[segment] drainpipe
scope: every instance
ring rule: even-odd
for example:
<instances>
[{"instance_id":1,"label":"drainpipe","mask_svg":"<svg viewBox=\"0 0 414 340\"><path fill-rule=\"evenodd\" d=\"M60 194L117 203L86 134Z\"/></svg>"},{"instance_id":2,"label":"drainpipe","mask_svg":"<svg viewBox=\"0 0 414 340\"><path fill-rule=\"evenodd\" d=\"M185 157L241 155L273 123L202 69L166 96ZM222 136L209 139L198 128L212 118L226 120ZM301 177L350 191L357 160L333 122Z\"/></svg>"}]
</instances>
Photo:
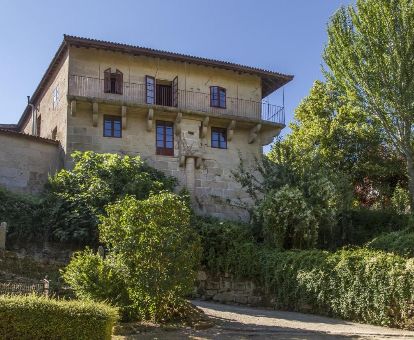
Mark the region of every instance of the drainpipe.
<instances>
[{"instance_id":1,"label":"drainpipe","mask_svg":"<svg viewBox=\"0 0 414 340\"><path fill-rule=\"evenodd\" d=\"M32 122L32 135L37 135L37 129L35 113L35 108L33 104L31 103L30 102L30 96L27 96L28 104L31 108Z\"/></svg>"}]
</instances>

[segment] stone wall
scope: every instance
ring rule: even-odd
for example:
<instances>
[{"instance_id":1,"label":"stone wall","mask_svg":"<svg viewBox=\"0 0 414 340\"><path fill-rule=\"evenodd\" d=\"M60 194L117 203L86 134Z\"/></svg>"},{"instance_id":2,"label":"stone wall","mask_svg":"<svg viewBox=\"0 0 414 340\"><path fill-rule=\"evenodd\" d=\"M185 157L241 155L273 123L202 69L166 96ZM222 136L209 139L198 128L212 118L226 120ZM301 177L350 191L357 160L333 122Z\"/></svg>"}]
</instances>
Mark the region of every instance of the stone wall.
<instances>
[{"instance_id":1,"label":"stone wall","mask_svg":"<svg viewBox=\"0 0 414 340\"><path fill-rule=\"evenodd\" d=\"M53 174L57 169L61 168L62 164L59 147L59 143L54 141L10 131L0 130L0 185L8 189L16 192L37 194L42 190L48 178L48 174Z\"/></svg>"},{"instance_id":2,"label":"stone wall","mask_svg":"<svg viewBox=\"0 0 414 340\"><path fill-rule=\"evenodd\" d=\"M45 87L42 93L34 104L36 108L36 122L40 120L40 131L37 131L39 137L58 140L63 149L66 150L67 120L68 105L67 101L68 83L68 75L69 59L67 54L62 60L57 68L53 73L51 78ZM22 132L29 134L32 134L32 127L33 123L31 115L22 126Z\"/></svg>"},{"instance_id":3,"label":"stone wall","mask_svg":"<svg viewBox=\"0 0 414 340\"><path fill-rule=\"evenodd\" d=\"M200 271L198 274L194 295L194 297L204 300L211 300L222 303L236 304L254 306L271 307L274 302L268 295L263 288L256 285L253 281L237 279L228 274L218 275L212 275L204 271Z\"/></svg>"}]
</instances>

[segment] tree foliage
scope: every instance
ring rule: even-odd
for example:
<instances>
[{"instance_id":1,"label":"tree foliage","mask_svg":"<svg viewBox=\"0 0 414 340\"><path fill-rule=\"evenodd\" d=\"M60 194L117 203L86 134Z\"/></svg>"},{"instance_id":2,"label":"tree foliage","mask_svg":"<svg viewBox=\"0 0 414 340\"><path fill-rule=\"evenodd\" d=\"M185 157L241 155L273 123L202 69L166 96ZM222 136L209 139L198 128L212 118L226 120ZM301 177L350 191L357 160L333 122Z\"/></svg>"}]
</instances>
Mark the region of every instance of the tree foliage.
<instances>
[{"instance_id":1,"label":"tree foliage","mask_svg":"<svg viewBox=\"0 0 414 340\"><path fill-rule=\"evenodd\" d=\"M163 190L172 190L175 184L175 179L166 176L161 172L147 165L138 157L123 156L116 154L101 154L89 151L84 153L76 152L72 154L75 165L73 169L69 170L64 169L60 171L49 180L45 205L48 214L46 222L51 238L61 241L70 241L84 243L92 243L97 241L97 236L98 215L105 213L104 207L108 204L127 195L132 195L138 199L146 199L151 192L157 193Z\"/></svg>"},{"instance_id":2,"label":"tree foliage","mask_svg":"<svg viewBox=\"0 0 414 340\"><path fill-rule=\"evenodd\" d=\"M282 143L287 144L296 157L292 160L301 164L315 162L317 159L319 164L332 172L345 174L352 184L356 197L360 204L367 206L390 197L396 184L405 181L405 172L403 166L403 159L398 155L393 147L386 143L386 136L378 121L374 121L363 111L351 105L344 95L329 82L325 83L316 80L309 94L295 110L294 121L290 126L292 131Z\"/></svg>"},{"instance_id":3,"label":"tree foliage","mask_svg":"<svg viewBox=\"0 0 414 340\"><path fill-rule=\"evenodd\" d=\"M330 70L326 74L328 78L341 92L346 94L347 100L359 110L367 115L372 122L379 123L385 134L389 143L405 158L409 183L411 206L414 202L414 154L412 133L413 129L414 109L414 57L414 2L410 0L357 0L356 7L351 6L340 8L332 18L328 28L328 35L329 39L324 54L324 59Z\"/></svg>"},{"instance_id":4,"label":"tree foliage","mask_svg":"<svg viewBox=\"0 0 414 340\"><path fill-rule=\"evenodd\" d=\"M265 242L280 249L289 249L293 248L300 249L306 249L313 248L316 244L318 233L318 224L312 210L308 205L301 191L297 188L292 188L287 185L278 190L272 191L266 195L257 211L260 215L263 221L263 234Z\"/></svg>"},{"instance_id":5,"label":"tree foliage","mask_svg":"<svg viewBox=\"0 0 414 340\"><path fill-rule=\"evenodd\" d=\"M100 241L105 244L109 252L108 256L103 259L87 250L76 255L64 271L64 279L72 286L79 297L87 297L98 301L107 300L120 307L124 314L124 318L150 319L160 321L178 316L185 305L184 297L192 290L199 258L200 248L198 237L190 225L190 210L179 196L168 192L162 192L158 194L151 194L146 200L138 200L130 195L106 207L106 216L101 216L100 233Z\"/></svg>"}]
</instances>

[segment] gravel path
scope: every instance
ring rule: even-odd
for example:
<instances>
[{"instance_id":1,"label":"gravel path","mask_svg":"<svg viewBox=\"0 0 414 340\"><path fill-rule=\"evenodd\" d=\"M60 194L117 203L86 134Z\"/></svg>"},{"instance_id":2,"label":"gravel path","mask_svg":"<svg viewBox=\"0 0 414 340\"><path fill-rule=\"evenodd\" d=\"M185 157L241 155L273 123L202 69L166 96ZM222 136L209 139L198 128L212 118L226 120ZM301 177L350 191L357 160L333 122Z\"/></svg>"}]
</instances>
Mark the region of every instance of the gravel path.
<instances>
[{"instance_id":1,"label":"gravel path","mask_svg":"<svg viewBox=\"0 0 414 340\"><path fill-rule=\"evenodd\" d=\"M356 323L330 318L307 314L261 309L247 307L224 305L209 302L199 301L193 301L194 304L201 309L209 316L217 322L217 327L226 332L238 333L239 336L243 335L266 338L273 337L290 339L329 338L363 338L414 339L414 332L402 330Z\"/></svg>"},{"instance_id":2,"label":"gravel path","mask_svg":"<svg viewBox=\"0 0 414 340\"><path fill-rule=\"evenodd\" d=\"M114 337L114 339L414 339L414 332L349 322L341 320L308 314L297 313L228 305L202 301L191 301L194 305L203 310L215 323L215 327L195 330L190 328L170 331L163 331L145 332L135 336L121 337Z\"/></svg>"}]
</instances>

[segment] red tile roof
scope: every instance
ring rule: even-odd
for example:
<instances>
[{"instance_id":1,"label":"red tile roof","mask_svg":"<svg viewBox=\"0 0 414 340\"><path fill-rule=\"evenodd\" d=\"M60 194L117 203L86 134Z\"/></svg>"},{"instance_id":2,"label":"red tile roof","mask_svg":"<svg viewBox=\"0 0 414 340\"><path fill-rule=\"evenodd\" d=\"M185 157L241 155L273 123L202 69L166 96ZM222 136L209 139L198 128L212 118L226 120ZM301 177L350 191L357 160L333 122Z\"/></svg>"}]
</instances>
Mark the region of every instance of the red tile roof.
<instances>
[{"instance_id":1,"label":"red tile roof","mask_svg":"<svg viewBox=\"0 0 414 340\"><path fill-rule=\"evenodd\" d=\"M0 134L12 135L13 136L30 139L42 142L58 145L59 143L58 141L51 139L38 136L31 135L21 132L18 131L1 128L0 129Z\"/></svg>"}]
</instances>

